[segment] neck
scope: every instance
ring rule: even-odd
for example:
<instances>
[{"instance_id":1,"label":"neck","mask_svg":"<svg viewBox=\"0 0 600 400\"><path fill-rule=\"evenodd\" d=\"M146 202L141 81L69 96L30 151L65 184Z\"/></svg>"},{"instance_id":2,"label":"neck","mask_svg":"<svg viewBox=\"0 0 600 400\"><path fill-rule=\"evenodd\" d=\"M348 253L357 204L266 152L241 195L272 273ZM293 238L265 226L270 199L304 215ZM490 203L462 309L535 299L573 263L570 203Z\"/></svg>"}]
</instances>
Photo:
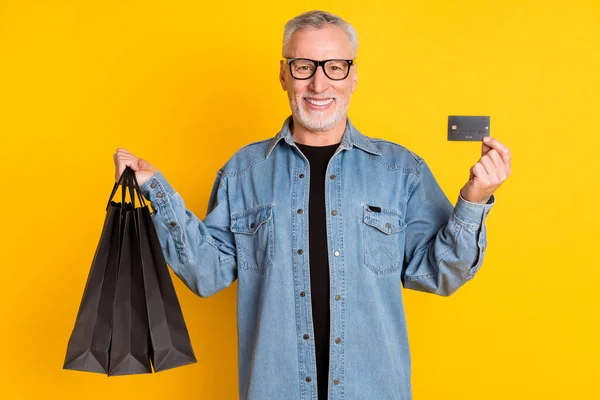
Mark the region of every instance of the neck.
<instances>
[{"instance_id":1,"label":"neck","mask_svg":"<svg viewBox=\"0 0 600 400\"><path fill-rule=\"evenodd\" d=\"M292 136L295 142L311 146L324 146L336 144L341 142L346 126L346 117L343 118L338 124L328 131L312 131L298 123L295 117L293 117L293 124L291 127Z\"/></svg>"}]
</instances>

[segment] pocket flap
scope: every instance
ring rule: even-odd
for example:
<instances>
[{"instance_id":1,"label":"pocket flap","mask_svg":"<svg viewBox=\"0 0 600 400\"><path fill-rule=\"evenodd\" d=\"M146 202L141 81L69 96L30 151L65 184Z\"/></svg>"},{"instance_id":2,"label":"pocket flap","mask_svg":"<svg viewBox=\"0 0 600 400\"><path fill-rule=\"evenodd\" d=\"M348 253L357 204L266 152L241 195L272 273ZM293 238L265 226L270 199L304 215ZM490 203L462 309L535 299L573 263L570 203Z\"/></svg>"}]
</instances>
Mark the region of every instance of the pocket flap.
<instances>
[{"instance_id":1,"label":"pocket flap","mask_svg":"<svg viewBox=\"0 0 600 400\"><path fill-rule=\"evenodd\" d=\"M272 218L272 205L269 204L250 209L241 213L231 215L231 231L233 232L247 234L255 234L259 227Z\"/></svg>"},{"instance_id":2,"label":"pocket flap","mask_svg":"<svg viewBox=\"0 0 600 400\"><path fill-rule=\"evenodd\" d=\"M406 224L400 213L390 208L382 208L374 206L364 205L364 223L374 227L386 234L393 234L402 231L406 226Z\"/></svg>"}]
</instances>

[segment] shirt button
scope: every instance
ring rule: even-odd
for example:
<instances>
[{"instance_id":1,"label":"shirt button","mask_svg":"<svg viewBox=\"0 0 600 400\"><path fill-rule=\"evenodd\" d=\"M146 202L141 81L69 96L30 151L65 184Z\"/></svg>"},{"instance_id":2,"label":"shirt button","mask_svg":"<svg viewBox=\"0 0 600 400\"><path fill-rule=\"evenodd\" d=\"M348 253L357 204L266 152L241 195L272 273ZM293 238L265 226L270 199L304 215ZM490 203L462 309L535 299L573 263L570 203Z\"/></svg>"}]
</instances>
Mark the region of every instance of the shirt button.
<instances>
[{"instance_id":1,"label":"shirt button","mask_svg":"<svg viewBox=\"0 0 600 400\"><path fill-rule=\"evenodd\" d=\"M388 230L391 226L391 224L390 223L386 223L385 225L387 229L388 227Z\"/></svg>"},{"instance_id":2,"label":"shirt button","mask_svg":"<svg viewBox=\"0 0 600 400\"><path fill-rule=\"evenodd\" d=\"M340 254L340 252L336 250L334 253L334 256L338 257Z\"/></svg>"},{"instance_id":3,"label":"shirt button","mask_svg":"<svg viewBox=\"0 0 600 400\"><path fill-rule=\"evenodd\" d=\"M298 294L302 297L305 297L305 293L306 292L302 291Z\"/></svg>"},{"instance_id":4,"label":"shirt button","mask_svg":"<svg viewBox=\"0 0 600 400\"><path fill-rule=\"evenodd\" d=\"M256 225L254 224L256 223L251 223L250 226L251 229L254 229Z\"/></svg>"},{"instance_id":5,"label":"shirt button","mask_svg":"<svg viewBox=\"0 0 600 400\"><path fill-rule=\"evenodd\" d=\"M297 212L298 214L302 214L303 212L303 210L302 209L298 209Z\"/></svg>"},{"instance_id":6,"label":"shirt button","mask_svg":"<svg viewBox=\"0 0 600 400\"><path fill-rule=\"evenodd\" d=\"M335 379L334 382L335 385L337 385L341 382L337 379Z\"/></svg>"},{"instance_id":7,"label":"shirt button","mask_svg":"<svg viewBox=\"0 0 600 400\"><path fill-rule=\"evenodd\" d=\"M163 195L160 191L158 194L157 192L157 197L160 198L164 197L163 196Z\"/></svg>"},{"instance_id":8,"label":"shirt button","mask_svg":"<svg viewBox=\"0 0 600 400\"><path fill-rule=\"evenodd\" d=\"M303 250L302 249L298 249L297 252L297 254L301 255L302 253L303 255Z\"/></svg>"},{"instance_id":9,"label":"shirt button","mask_svg":"<svg viewBox=\"0 0 600 400\"><path fill-rule=\"evenodd\" d=\"M303 337L304 340L308 340L309 339L309 335L308 334L304 334Z\"/></svg>"},{"instance_id":10,"label":"shirt button","mask_svg":"<svg viewBox=\"0 0 600 400\"><path fill-rule=\"evenodd\" d=\"M338 344L342 341L341 340L339 337L335 339L335 343Z\"/></svg>"},{"instance_id":11,"label":"shirt button","mask_svg":"<svg viewBox=\"0 0 600 400\"><path fill-rule=\"evenodd\" d=\"M173 227L175 227L177 225L176 222L170 222L170 226Z\"/></svg>"},{"instance_id":12,"label":"shirt button","mask_svg":"<svg viewBox=\"0 0 600 400\"><path fill-rule=\"evenodd\" d=\"M332 210L331 213L334 217L335 216L337 215L337 211L336 210Z\"/></svg>"},{"instance_id":13,"label":"shirt button","mask_svg":"<svg viewBox=\"0 0 600 400\"><path fill-rule=\"evenodd\" d=\"M334 180L336 177L336 175L331 175L330 178L332 180Z\"/></svg>"},{"instance_id":14,"label":"shirt button","mask_svg":"<svg viewBox=\"0 0 600 400\"><path fill-rule=\"evenodd\" d=\"M300 175L299 173L299 178L304 178L305 175L301 173Z\"/></svg>"},{"instance_id":15,"label":"shirt button","mask_svg":"<svg viewBox=\"0 0 600 400\"><path fill-rule=\"evenodd\" d=\"M306 379L306 382L311 382L311 378L310 377L306 377L305 381Z\"/></svg>"},{"instance_id":16,"label":"shirt button","mask_svg":"<svg viewBox=\"0 0 600 400\"><path fill-rule=\"evenodd\" d=\"M336 301L338 301L342 298L341 297L340 295L336 295L335 298Z\"/></svg>"},{"instance_id":17,"label":"shirt button","mask_svg":"<svg viewBox=\"0 0 600 400\"><path fill-rule=\"evenodd\" d=\"M152 183L150 186L152 187L150 188L156 188L157 184L156 186L156 183Z\"/></svg>"}]
</instances>

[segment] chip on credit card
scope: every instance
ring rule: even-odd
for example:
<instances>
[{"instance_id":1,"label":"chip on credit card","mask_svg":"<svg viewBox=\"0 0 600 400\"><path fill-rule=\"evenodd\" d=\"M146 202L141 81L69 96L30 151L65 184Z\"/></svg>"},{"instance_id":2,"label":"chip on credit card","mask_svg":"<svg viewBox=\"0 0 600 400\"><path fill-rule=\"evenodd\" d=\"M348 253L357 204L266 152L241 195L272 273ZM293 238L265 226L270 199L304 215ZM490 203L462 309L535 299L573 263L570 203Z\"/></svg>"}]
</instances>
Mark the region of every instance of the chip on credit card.
<instances>
[{"instance_id":1,"label":"chip on credit card","mask_svg":"<svg viewBox=\"0 0 600 400\"><path fill-rule=\"evenodd\" d=\"M490 116L448 116L448 141L482 141L484 137L490 136Z\"/></svg>"}]
</instances>

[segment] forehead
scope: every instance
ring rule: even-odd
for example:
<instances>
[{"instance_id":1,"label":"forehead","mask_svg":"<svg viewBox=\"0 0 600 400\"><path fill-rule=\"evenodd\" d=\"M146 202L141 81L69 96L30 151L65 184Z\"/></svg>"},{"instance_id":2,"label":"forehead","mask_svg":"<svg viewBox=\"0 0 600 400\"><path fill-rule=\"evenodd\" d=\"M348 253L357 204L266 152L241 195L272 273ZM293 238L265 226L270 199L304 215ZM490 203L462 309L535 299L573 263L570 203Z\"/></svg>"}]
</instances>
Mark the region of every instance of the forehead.
<instances>
[{"instance_id":1,"label":"forehead","mask_svg":"<svg viewBox=\"0 0 600 400\"><path fill-rule=\"evenodd\" d=\"M307 28L298 30L292 35L288 57L293 58L298 57L314 59L318 60L338 58L348 59L352 58L352 45L350 39L342 29L334 25L327 25L319 29L313 28Z\"/></svg>"}]
</instances>

